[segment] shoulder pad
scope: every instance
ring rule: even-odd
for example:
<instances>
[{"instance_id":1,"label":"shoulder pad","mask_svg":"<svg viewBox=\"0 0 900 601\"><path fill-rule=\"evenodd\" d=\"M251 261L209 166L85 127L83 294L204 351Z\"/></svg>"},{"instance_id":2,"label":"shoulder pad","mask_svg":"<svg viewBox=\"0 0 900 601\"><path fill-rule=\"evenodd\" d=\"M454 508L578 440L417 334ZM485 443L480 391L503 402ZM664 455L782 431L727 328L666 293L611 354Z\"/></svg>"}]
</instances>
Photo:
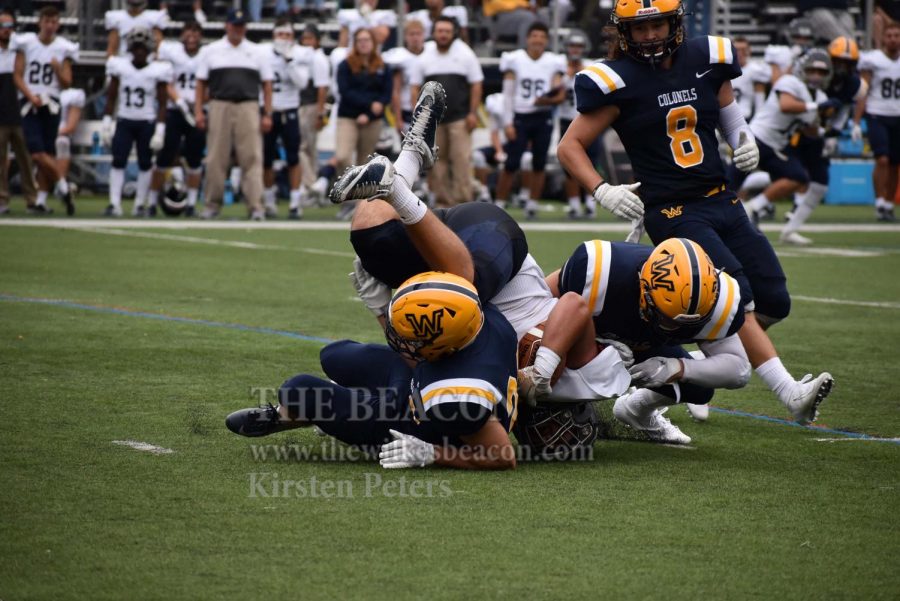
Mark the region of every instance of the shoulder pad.
<instances>
[{"instance_id":1,"label":"shoulder pad","mask_svg":"<svg viewBox=\"0 0 900 601\"><path fill-rule=\"evenodd\" d=\"M720 272L718 277L720 290L718 299L709 320L695 338L699 340L715 340L724 338L729 335L729 331L741 305L740 289L736 280L724 272Z\"/></svg>"},{"instance_id":2,"label":"shoulder pad","mask_svg":"<svg viewBox=\"0 0 900 601\"><path fill-rule=\"evenodd\" d=\"M734 62L734 56L732 50L732 44L730 39L718 36L707 36L708 40L709 60L710 64L730 64Z\"/></svg>"},{"instance_id":3,"label":"shoulder pad","mask_svg":"<svg viewBox=\"0 0 900 601\"><path fill-rule=\"evenodd\" d=\"M626 85L624 81L609 64L603 61L597 61L579 71L577 75L583 75L592 82L602 91L606 94L608 94L625 87Z\"/></svg>"}]
</instances>

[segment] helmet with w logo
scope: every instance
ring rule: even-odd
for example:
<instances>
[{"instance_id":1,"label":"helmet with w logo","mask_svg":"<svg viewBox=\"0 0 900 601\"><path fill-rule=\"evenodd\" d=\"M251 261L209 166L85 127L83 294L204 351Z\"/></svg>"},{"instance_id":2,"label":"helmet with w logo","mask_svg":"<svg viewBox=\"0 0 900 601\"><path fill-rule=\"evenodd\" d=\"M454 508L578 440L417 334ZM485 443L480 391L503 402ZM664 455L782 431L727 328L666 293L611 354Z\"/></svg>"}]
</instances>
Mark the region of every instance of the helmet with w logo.
<instances>
[{"instance_id":1,"label":"helmet with w logo","mask_svg":"<svg viewBox=\"0 0 900 601\"><path fill-rule=\"evenodd\" d=\"M657 246L642 267L640 274L640 286L641 290L640 309L642 318L664 332L672 332L685 327L691 328L703 325L709 320L719 296L718 273L708 256L699 244L684 238L669 238Z\"/></svg>"},{"instance_id":2,"label":"helmet with w logo","mask_svg":"<svg viewBox=\"0 0 900 601\"><path fill-rule=\"evenodd\" d=\"M634 59L656 65L674 52L684 42L684 30L682 26L684 11L682 0L617 0L610 18L617 30L618 36L617 43L620 50ZM631 24L657 19L667 19L669 23L669 31L665 39L651 42L638 42L633 39L630 29Z\"/></svg>"},{"instance_id":3,"label":"helmet with w logo","mask_svg":"<svg viewBox=\"0 0 900 601\"><path fill-rule=\"evenodd\" d=\"M419 274L407 280L398 288L391 301L387 314L386 334L388 343L394 350L413 360L436 361L465 347L476 338L482 327L484 320L480 299L474 286L464 278L448 273L431 271Z\"/></svg>"}]
</instances>

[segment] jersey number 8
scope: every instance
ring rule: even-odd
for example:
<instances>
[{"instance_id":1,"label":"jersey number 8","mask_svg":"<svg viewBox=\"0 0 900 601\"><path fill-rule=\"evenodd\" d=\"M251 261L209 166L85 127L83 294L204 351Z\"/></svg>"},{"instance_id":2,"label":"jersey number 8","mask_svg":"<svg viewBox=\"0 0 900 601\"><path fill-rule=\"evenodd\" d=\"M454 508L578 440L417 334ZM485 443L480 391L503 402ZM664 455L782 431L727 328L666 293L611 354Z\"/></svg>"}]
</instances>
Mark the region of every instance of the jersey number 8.
<instances>
[{"instance_id":1,"label":"jersey number 8","mask_svg":"<svg viewBox=\"0 0 900 601\"><path fill-rule=\"evenodd\" d=\"M690 168L703 162L704 154L700 139L696 132L698 118L696 109L690 105L673 108L669 110L666 117L667 129L667 134L670 140L670 147L675 163L683 168Z\"/></svg>"}]
</instances>

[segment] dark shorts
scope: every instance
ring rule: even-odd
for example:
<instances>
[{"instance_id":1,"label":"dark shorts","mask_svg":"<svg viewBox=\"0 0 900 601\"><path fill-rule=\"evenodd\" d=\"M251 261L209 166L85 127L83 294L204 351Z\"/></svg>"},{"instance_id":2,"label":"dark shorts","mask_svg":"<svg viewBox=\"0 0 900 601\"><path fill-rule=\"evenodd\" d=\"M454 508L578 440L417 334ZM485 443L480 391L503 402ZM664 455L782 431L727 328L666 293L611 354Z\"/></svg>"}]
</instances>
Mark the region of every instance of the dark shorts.
<instances>
[{"instance_id":1,"label":"dark shorts","mask_svg":"<svg viewBox=\"0 0 900 601\"><path fill-rule=\"evenodd\" d=\"M163 168L172 167L180 154L191 169L197 169L201 167L204 152L206 144L206 136L205 132L189 125L181 111L176 109L169 109L167 113L165 141L164 146L156 156L156 165Z\"/></svg>"},{"instance_id":2,"label":"dark shorts","mask_svg":"<svg viewBox=\"0 0 900 601\"><path fill-rule=\"evenodd\" d=\"M808 136L801 135L796 146L792 145L787 151L788 155L797 157L803 167L809 175L809 181L828 186L828 169L831 165L831 159L823 155L825 148L825 138L811 138Z\"/></svg>"},{"instance_id":3,"label":"dark shorts","mask_svg":"<svg viewBox=\"0 0 900 601\"><path fill-rule=\"evenodd\" d=\"M528 252L527 240L517 222L502 209L490 203L467 203L447 209L438 209L436 214L462 241L471 253L475 270L475 285L483 302L489 301L506 285L519 270ZM407 279L430 269L412 243L402 223L398 220L392 220L375 227L351 231L351 242L364 267L371 275L395 289Z\"/></svg>"},{"instance_id":4,"label":"dark shorts","mask_svg":"<svg viewBox=\"0 0 900 601\"><path fill-rule=\"evenodd\" d=\"M496 159L496 149L492 146L486 146L478 149L478 150L484 157L487 164L492 167L498 167L498 162ZM509 154L509 141L503 145L503 149L504 153Z\"/></svg>"},{"instance_id":5,"label":"dark shorts","mask_svg":"<svg viewBox=\"0 0 900 601\"><path fill-rule=\"evenodd\" d=\"M272 117L272 129L264 137L264 167L270 170L278 156L278 145L279 139L284 150L286 163L290 166L299 165L299 152L301 137L297 110L275 111Z\"/></svg>"},{"instance_id":6,"label":"dark shorts","mask_svg":"<svg viewBox=\"0 0 900 601\"><path fill-rule=\"evenodd\" d=\"M117 119L116 126L111 147L113 157L112 166L118 169L122 169L126 167L132 146L136 147L139 169L143 172L152 168L152 151L150 147L150 141L153 135L155 127L155 121Z\"/></svg>"},{"instance_id":7,"label":"dark shorts","mask_svg":"<svg viewBox=\"0 0 900 601\"><path fill-rule=\"evenodd\" d=\"M504 168L507 173L514 173L519 170L523 153L530 148L532 155L532 170L538 172L544 171L553 128L552 111L543 111L538 113L526 114L516 114L513 122L516 132L516 139L507 143L508 147L507 158Z\"/></svg>"},{"instance_id":8,"label":"dark shorts","mask_svg":"<svg viewBox=\"0 0 900 601\"><path fill-rule=\"evenodd\" d=\"M48 107L41 107L36 110L32 110L22 118L22 127L28 149L32 154L45 153L55 156L56 152L55 142L57 137L60 123L60 116L52 114ZM16 109L5 108L1 110L14 110Z\"/></svg>"},{"instance_id":9,"label":"dark shorts","mask_svg":"<svg viewBox=\"0 0 900 601\"><path fill-rule=\"evenodd\" d=\"M644 221L647 233L655 245L670 237L683 237L693 240L702 246L717 268L723 269L738 281L744 306L754 301L756 311L771 318L780 319L786 318L790 310L790 299L786 284L786 278L779 261L768 239L751 224L739 199L730 190L708 197L695 198L663 205L646 206Z\"/></svg>"},{"instance_id":10,"label":"dark shorts","mask_svg":"<svg viewBox=\"0 0 900 601\"><path fill-rule=\"evenodd\" d=\"M900 117L889 117L866 114L866 120L869 142L875 157L888 156L890 164L900 164Z\"/></svg>"},{"instance_id":11,"label":"dark shorts","mask_svg":"<svg viewBox=\"0 0 900 601\"><path fill-rule=\"evenodd\" d=\"M779 179L785 178L805 184L810 181L810 176L798 157L787 150L777 154L775 150L759 140L757 141L760 157L759 165L757 169L768 173L773 182ZM729 168L728 172L729 188L735 191L739 190L744 181L749 174L742 172L732 164Z\"/></svg>"}]
</instances>

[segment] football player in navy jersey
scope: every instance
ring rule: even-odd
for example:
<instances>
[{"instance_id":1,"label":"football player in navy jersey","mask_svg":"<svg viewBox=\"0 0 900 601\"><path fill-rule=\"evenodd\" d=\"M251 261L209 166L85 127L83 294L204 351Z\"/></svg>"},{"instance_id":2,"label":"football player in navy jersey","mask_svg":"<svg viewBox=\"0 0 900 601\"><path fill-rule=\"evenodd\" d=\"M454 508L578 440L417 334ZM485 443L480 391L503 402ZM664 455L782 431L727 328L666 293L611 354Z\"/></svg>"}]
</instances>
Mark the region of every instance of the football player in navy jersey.
<instances>
[{"instance_id":1,"label":"football player in navy jersey","mask_svg":"<svg viewBox=\"0 0 900 601\"><path fill-rule=\"evenodd\" d=\"M637 390L618 398L613 410L617 419L648 434L651 439L665 442L687 444L691 439L661 414L667 406L686 403L695 417L706 419L705 405L711 400L715 388L742 388L750 379L750 365L737 333L746 318L738 284L730 275L716 269L700 245L682 237L665 240L655 248L639 244L593 240L580 244L561 269L546 278L554 294L577 293L587 301L598 337L617 341L631 350L634 363L629 370ZM697 342L701 353L689 353L679 345Z\"/></svg>"},{"instance_id":2,"label":"football player in navy jersey","mask_svg":"<svg viewBox=\"0 0 900 601\"><path fill-rule=\"evenodd\" d=\"M816 408L833 386L833 379L826 371L811 381L794 379L783 365L764 329L788 316L790 304L785 275L768 240L752 226L735 194L725 188L725 169L717 151L716 128L720 128L732 149L735 167L747 173L759 163L759 152L729 82L741 73L732 43L723 37L707 36L685 40L682 24L683 8L681 0L617 0L612 17L619 37L612 49L615 58L594 63L576 76L576 106L579 113L559 145L558 154L563 167L595 196L600 205L621 217L642 221L652 241L656 243L676 236L698 241L716 265L737 279L748 312L739 334L752 366L799 422L815 420ZM609 126L616 129L631 160L637 183L615 186L603 182L584 150Z\"/></svg>"}]
</instances>

